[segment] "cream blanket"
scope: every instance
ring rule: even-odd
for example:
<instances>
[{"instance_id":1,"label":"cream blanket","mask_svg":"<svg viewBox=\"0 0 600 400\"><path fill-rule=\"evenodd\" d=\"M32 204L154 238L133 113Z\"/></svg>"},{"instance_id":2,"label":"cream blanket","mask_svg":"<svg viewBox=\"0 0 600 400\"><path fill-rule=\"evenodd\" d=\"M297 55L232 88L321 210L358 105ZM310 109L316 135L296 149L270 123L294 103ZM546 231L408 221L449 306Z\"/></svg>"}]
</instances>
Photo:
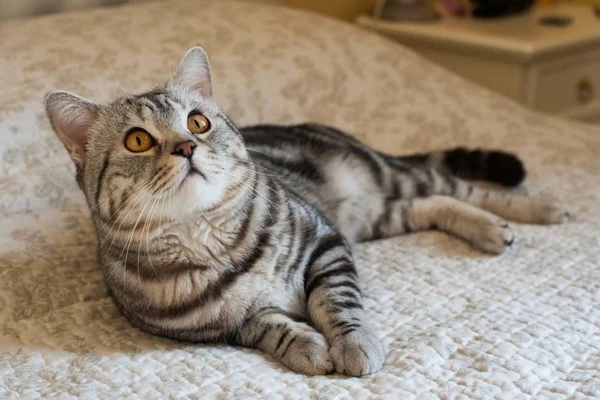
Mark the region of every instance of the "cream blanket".
<instances>
[{"instance_id":1,"label":"cream blanket","mask_svg":"<svg viewBox=\"0 0 600 400\"><path fill-rule=\"evenodd\" d=\"M281 7L199 0L151 3L0 24L0 398L235 398L302 399L385 398L393 399L466 398L599 398L600 394L600 128L535 114L508 100L462 80L389 41L346 24ZM127 92L139 92L166 80L187 48L202 43L212 58L218 100L238 123L319 121L341 127L380 149L397 154L460 145L492 147L517 152L525 159L530 173L526 185L532 193L557 200L572 210L576 219L560 227L514 225L517 236L515 247L500 257L484 255L463 242L438 232L419 233L358 246L355 252L366 289L366 307L373 325L390 350L383 371L360 379L337 375L308 377L292 373L268 357L249 349L181 343L151 336L134 328L119 314L107 296L96 258L93 227L66 152L50 131L41 103L46 90L69 89L103 102Z\"/></svg>"}]
</instances>

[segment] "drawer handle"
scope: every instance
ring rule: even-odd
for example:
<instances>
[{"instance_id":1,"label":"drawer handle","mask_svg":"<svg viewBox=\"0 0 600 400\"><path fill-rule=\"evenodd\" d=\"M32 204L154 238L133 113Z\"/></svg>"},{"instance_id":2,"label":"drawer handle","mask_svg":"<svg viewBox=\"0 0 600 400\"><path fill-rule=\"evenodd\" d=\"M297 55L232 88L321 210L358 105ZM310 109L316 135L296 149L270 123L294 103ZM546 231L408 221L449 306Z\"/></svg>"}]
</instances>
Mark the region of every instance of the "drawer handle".
<instances>
[{"instance_id":1,"label":"drawer handle","mask_svg":"<svg viewBox=\"0 0 600 400\"><path fill-rule=\"evenodd\" d=\"M579 80L577 84L577 98L580 103L585 104L590 102L594 97L594 86L589 78L586 77Z\"/></svg>"}]
</instances>

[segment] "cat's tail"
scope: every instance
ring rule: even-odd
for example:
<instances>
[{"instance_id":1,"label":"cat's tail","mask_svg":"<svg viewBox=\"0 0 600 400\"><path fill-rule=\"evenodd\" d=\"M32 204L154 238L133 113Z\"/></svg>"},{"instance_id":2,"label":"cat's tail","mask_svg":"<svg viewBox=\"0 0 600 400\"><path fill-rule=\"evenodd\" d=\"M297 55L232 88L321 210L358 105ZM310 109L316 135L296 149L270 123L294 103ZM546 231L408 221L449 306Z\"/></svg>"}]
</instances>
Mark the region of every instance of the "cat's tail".
<instances>
[{"instance_id":1,"label":"cat's tail","mask_svg":"<svg viewBox=\"0 0 600 400\"><path fill-rule=\"evenodd\" d=\"M399 157L403 161L413 164L418 164L442 169L447 171L460 178L476 180L484 180L511 187L518 186L525 178L526 172L522 162L516 155L507 152L494 150L472 150L462 147L458 147L453 149L443 151Z\"/></svg>"}]
</instances>

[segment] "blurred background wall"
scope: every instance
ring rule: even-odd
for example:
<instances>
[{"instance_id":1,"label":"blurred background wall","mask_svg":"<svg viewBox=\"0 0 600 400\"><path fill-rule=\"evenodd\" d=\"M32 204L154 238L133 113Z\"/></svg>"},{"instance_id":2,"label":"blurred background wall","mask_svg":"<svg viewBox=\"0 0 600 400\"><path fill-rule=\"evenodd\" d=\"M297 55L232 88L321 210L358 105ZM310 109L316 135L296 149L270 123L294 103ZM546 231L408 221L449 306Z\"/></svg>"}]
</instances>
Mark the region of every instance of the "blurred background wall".
<instances>
[{"instance_id":1,"label":"blurred background wall","mask_svg":"<svg viewBox=\"0 0 600 400\"><path fill-rule=\"evenodd\" d=\"M56 12L88 8L100 6L108 6L131 2L169 1L171 0L0 0L0 19L20 18L34 15L38 15ZM248 1L264 2L276 4L284 4L290 6L302 8L318 12L335 17L348 20L352 20L359 15L371 12L377 0L243 0ZM538 0L538 3L577 2L591 4L600 4L600 0Z\"/></svg>"}]
</instances>

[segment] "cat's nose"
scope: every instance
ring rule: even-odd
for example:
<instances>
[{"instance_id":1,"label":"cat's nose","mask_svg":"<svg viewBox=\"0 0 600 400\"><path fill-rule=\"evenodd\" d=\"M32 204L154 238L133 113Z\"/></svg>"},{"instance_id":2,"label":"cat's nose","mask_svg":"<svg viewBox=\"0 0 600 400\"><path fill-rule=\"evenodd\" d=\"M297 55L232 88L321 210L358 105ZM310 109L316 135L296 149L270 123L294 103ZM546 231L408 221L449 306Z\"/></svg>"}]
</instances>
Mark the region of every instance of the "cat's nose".
<instances>
[{"instance_id":1,"label":"cat's nose","mask_svg":"<svg viewBox=\"0 0 600 400\"><path fill-rule=\"evenodd\" d=\"M176 146L175 145L174 151L171 153L175 155L180 155L189 159L192 157L194 148L196 147L196 145L193 141L189 140L181 143Z\"/></svg>"}]
</instances>

